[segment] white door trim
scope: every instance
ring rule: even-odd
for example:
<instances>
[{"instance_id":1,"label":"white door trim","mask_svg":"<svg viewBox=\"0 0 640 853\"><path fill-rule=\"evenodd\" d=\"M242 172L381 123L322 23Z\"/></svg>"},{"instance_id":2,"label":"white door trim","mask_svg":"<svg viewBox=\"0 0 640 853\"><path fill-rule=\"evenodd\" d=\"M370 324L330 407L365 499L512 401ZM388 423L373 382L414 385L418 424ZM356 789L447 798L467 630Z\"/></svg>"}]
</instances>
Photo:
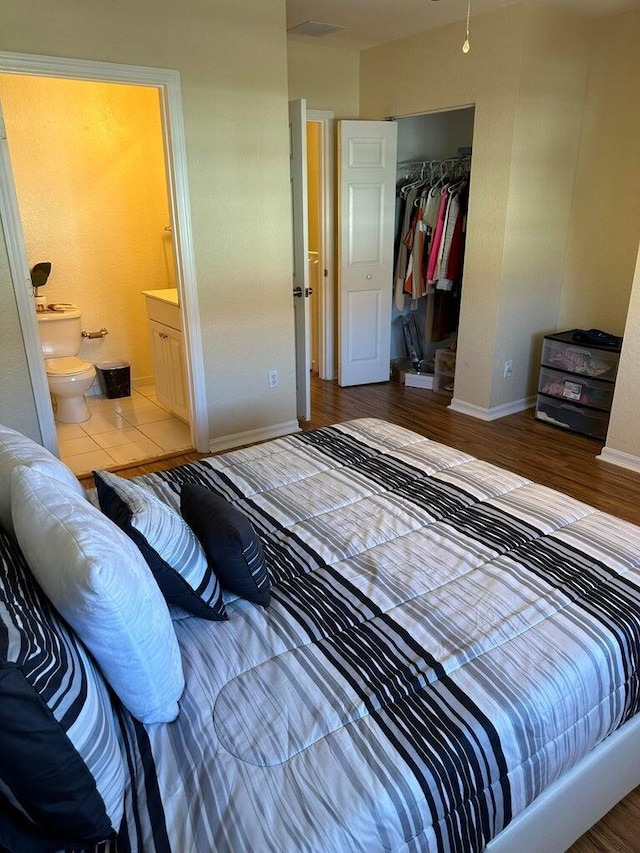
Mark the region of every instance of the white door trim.
<instances>
[{"instance_id":1,"label":"white door trim","mask_svg":"<svg viewBox=\"0 0 640 853\"><path fill-rule=\"evenodd\" d=\"M207 452L209 443L208 410L206 399L205 377L189 197L186 150L179 71L173 70L67 58L41 56L0 51L0 72L38 76L149 86L160 90L168 176L168 192L176 258L177 285L181 303L191 414L191 439L198 452ZM37 331L35 313L26 293L21 270L27 255L23 254L17 268L11 267L21 325L25 336L25 349L30 372L41 433L45 444L56 451L55 426ZM22 232L19 217L13 230ZM47 404L43 397L42 378L45 384ZM17 244L11 248L16 253L20 248Z\"/></svg>"},{"instance_id":2,"label":"white door trim","mask_svg":"<svg viewBox=\"0 0 640 853\"><path fill-rule=\"evenodd\" d=\"M335 313L335 228L334 198L335 194L334 169L335 129L334 111L320 110L307 110L307 120L322 123L322 151L321 174L323 205L323 214L321 228L321 252L323 259L318 275L319 283L319 305L320 327L319 354L319 379L332 380L335 376L335 352L334 335Z\"/></svg>"},{"instance_id":3,"label":"white door trim","mask_svg":"<svg viewBox=\"0 0 640 853\"><path fill-rule=\"evenodd\" d=\"M292 294L295 330L296 370L296 412L298 419L309 421L311 414L310 379L311 357L310 336L309 266L308 257L308 176L306 99L296 99L288 103L289 115L290 175L292 215Z\"/></svg>"}]
</instances>

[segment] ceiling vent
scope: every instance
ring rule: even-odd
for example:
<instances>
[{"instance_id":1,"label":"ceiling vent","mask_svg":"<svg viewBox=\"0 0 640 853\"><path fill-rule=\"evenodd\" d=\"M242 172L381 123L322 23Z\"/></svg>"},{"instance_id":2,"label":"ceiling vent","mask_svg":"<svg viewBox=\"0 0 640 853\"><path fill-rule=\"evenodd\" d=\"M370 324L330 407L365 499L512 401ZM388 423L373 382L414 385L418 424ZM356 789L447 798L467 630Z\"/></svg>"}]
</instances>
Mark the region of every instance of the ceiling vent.
<instances>
[{"instance_id":1,"label":"ceiling vent","mask_svg":"<svg viewBox=\"0 0 640 853\"><path fill-rule=\"evenodd\" d=\"M294 27L288 28L287 33L295 35L302 35L316 37L323 37L327 35L342 31L346 29L345 27L313 21L307 21Z\"/></svg>"}]
</instances>

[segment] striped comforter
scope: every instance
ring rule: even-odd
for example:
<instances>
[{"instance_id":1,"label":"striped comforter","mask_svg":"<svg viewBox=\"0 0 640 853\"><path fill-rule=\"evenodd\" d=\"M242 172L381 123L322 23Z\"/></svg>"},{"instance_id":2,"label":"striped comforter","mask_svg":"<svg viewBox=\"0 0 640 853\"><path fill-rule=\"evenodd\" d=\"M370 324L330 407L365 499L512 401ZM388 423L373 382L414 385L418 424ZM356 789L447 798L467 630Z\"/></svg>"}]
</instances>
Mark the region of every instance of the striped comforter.
<instances>
[{"instance_id":1,"label":"striped comforter","mask_svg":"<svg viewBox=\"0 0 640 853\"><path fill-rule=\"evenodd\" d=\"M122 848L193 853L397 851L478 851L555 779L639 710L638 663L640 632L640 529L540 485L383 421L363 419L281 439L137 479L177 507L181 482L198 482L218 491L248 514L261 537L273 581L272 604L266 609L227 597L228 622L214 623L175 613L187 684L176 723L145 727L128 722L131 751L137 762Z\"/></svg>"}]
</instances>

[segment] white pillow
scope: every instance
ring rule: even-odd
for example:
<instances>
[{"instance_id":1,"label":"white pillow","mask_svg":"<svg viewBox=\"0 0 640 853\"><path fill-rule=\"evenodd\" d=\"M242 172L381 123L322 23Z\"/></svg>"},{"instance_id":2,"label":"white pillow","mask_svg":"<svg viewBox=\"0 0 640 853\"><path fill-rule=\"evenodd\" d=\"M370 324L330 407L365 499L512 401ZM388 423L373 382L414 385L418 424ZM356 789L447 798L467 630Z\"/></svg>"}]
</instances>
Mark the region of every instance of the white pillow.
<instances>
[{"instance_id":1,"label":"white pillow","mask_svg":"<svg viewBox=\"0 0 640 853\"><path fill-rule=\"evenodd\" d=\"M13 533L11 506L11 477L13 468L17 465L26 465L47 474L55 480L67 485L80 496L84 496L83 488L73 473L68 467L42 446L13 429L0 425L0 524L6 532Z\"/></svg>"},{"instance_id":2,"label":"white pillow","mask_svg":"<svg viewBox=\"0 0 640 853\"><path fill-rule=\"evenodd\" d=\"M166 603L142 556L126 535L97 509L70 489L45 474L28 467L21 466L14 469L12 483L13 523L17 539L32 572L49 599L93 654L105 677L126 708L143 723L169 722L176 717L184 683L180 653Z\"/></svg>"}]
</instances>

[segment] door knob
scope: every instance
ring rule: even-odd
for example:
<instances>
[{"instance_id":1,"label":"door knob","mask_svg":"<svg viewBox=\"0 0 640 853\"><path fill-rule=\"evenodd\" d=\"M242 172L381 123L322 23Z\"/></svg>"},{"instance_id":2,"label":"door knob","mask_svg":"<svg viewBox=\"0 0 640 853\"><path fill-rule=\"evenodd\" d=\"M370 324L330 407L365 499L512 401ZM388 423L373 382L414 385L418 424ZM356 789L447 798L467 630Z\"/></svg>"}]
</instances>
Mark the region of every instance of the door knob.
<instances>
[{"instance_id":1,"label":"door knob","mask_svg":"<svg viewBox=\"0 0 640 853\"><path fill-rule=\"evenodd\" d=\"M309 288L305 288L305 294L308 298L313 292L313 290L310 286Z\"/></svg>"},{"instance_id":2,"label":"door knob","mask_svg":"<svg viewBox=\"0 0 640 853\"><path fill-rule=\"evenodd\" d=\"M298 286L293 289L293 295L296 297L302 297L303 294L302 287Z\"/></svg>"}]
</instances>

